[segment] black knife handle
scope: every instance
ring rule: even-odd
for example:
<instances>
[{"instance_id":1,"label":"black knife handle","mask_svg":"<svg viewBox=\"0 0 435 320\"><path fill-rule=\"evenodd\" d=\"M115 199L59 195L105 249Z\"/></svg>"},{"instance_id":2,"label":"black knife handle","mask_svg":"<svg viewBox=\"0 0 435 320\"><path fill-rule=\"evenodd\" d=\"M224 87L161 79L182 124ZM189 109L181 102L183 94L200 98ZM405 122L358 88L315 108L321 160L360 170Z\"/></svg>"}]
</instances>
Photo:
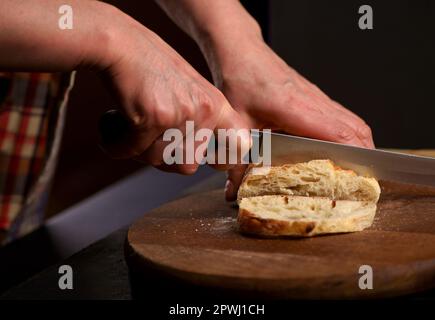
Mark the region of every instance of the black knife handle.
<instances>
[{"instance_id":1,"label":"black knife handle","mask_svg":"<svg viewBox=\"0 0 435 320\"><path fill-rule=\"evenodd\" d=\"M114 145L123 141L128 135L132 129L132 125L130 122L120 111L114 109L106 112L101 116L99 123L99 129L101 140L103 145Z\"/></svg>"}]
</instances>

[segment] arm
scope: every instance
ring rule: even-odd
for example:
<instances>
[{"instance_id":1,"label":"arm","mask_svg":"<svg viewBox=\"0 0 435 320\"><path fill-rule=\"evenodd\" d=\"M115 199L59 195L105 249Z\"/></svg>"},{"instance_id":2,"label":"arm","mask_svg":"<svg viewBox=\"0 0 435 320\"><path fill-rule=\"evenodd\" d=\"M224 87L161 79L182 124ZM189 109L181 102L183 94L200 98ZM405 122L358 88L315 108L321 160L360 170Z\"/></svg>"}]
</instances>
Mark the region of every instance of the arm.
<instances>
[{"instance_id":1,"label":"arm","mask_svg":"<svg viewBox=\"0 0 435 320\"><path fill-rule=\"evenodd\" d=\"M199 46L205 57L208 63L215 81L217 85L222 85L223 78L222 71L225 63L232 63L228 60L239 50L245 52L251 44L258 42L263 42L260 27L256 21L243 7L238 0L203 1L199 0L182 0L178 1L164 0L155 0L172 19L176 24L193 38Z\"/></svg>"},{"instance_id":2,"label":"arm","mask_svg":"<svg viewBox=\"0 0 435 320\"><path fill-rule=\"evenodd\" d=\"M372 148L374 146L370 129L363 120L327 96L322 91L299 74L274 53L262 39L259 26L237 0L204 1L200 0L156 0L179 26L195 39L207 59L215 83L222 91L233 106L253 128L271 128L292 134ZM233 200L243 173L243 167L230 172L227 184L227 198Z\"/></svg>"},{"instance_id":3,"label":"arm","mask_svg":"<svg viewBox=\"0 0 435 320\"><path fill-rule=\"evenodd\" d=\"M91 67L102 74L109 88L118 100L121 109L133 126L132 132L125 139L114 146L109 146L109 153L115 157L136 159L164 170L190 174L196 171L199 163L166 165L163 158L163 151L170 142L163 141L163 133L168 129L178 128L184 132L187 120L193 120L197 129L204 128L214 130L220 128L246 128L245 122L232 108L221 92L200 75L175 51L154 33L116 8L98 1L80 0L72 0L67 3L72 6L74 22L72 30L62 30L58 29L59 8L64 2L60 0L0 0L0 69L32 71L67 71L82 67ZM242 141L237 146L245 151L244 143L249 144L249 137L242 137Z\"/></svg>"},{"instance_id":4,"label":"arm","mask_svg":"<svg viewBox=\"0 0 435 320\"><path fill-rule=\"evenodd\" d=\"M107 30L107 17L112 9L103 3L95 1L87 1L73 0L68 2L73 7L74 30L61 30L58 26L58 20L61 16L58 12L59 8L65 2L58 0L1 0L0 5L0 69L15 70L65 71L72 70L82 65L96 65L104 63L103 59L108 51L110 35Z\"/></svg>"}]
</instances>

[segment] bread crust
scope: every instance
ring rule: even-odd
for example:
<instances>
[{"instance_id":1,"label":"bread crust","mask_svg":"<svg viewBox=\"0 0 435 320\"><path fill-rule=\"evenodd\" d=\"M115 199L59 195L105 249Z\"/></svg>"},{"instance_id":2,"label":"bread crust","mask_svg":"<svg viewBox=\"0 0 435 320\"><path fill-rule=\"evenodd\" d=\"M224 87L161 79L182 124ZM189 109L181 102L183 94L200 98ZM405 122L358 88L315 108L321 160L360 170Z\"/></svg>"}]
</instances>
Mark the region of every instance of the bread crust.
<instances>
[{"instance_id":1,"label":"bread crust","mask_svg":"<svg viewBox=\"0 0 435 320\"><path fill-rule=\"evenodd\" d=\"M238 220L239 230L243 233L254 235L273 236L284 236L307 237L312 235L312 233L316 226L316 222L312 221L293 221L291 222L274 219L265 219L258 216L245 209L240 209L239 211Z\"/></svg>"},{"instance_id":2,"label":"bread crust","mask_svg":"<svg viewBox=\"0 0 435 320\"><path fill-rule=\"evenodd\" d=\"M263 218L256 214L245 209L239 209L238 220L239 231L246 234L270 237L280 237L284 236L293 237L311 237L317 235L339 233L345 233L361 231L371 226L376 212L376 205L375 205L358 214L344 218L331 220L326 219L316 221L307 219L290 221L286 220L272 219Z\"/></svg>"}]
</instances>

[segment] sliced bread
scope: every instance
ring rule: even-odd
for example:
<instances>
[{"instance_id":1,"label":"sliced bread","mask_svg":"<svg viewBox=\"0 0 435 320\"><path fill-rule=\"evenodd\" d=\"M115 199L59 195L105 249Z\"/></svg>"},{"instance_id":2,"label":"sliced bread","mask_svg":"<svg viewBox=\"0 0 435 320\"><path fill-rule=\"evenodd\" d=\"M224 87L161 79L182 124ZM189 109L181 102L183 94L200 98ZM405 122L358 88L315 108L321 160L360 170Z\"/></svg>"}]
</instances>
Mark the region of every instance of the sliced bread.
<instances>
[{"instance_id":1,"label":"sliced bread","mask_svg":"<svg viewBox=\"0 0 435 320\"><path fill-rule=\"evenodd\" d=\"M329 233L336 233L360 231L370 226L374 218L376 210L376 203L365 201L333 200L322 197L310 197L275 195L268 195L266 196L259 196L242 199L239 204L239 210L238 221L239 229L244 233L267 236L311 236Z\"/></svg>"},{"instance_id":2,"label":"sliced bread","mask_svg":"<svg viewBox=\"0 0 435 320\"><path fill-rule=\"evenodd\" d=\"M248 197L264 195L289 195L326 197L337 200L347 200L370 201L377 202L380 194L380 188L378 183L374 178L370 178L359 176L354 172L350 170L344 170L334 165L332 161L328 160L313 160L309 162L285 165L276 167L251 167L247 172L238 191L238 200Z\"/></svg>"},{"instance_id":3,"label":"sliced bread","mask_svg":"<svg viewBox=\"0 0 435 320\"><path fill-rule=\"evenodd\" d=\"M253 167L248 170L239 189L238 195L239 211L238 222L240 230L245 233L267 236L311 236L321 234L360 231L368 227L372 224L376 211L376 204L380 195L380 188L378 182L373 178L359 176L351 170L344 170L336 166L329 160L313 160L308 162L274 167L263 168Z\"/></svg>"}]
</instances>

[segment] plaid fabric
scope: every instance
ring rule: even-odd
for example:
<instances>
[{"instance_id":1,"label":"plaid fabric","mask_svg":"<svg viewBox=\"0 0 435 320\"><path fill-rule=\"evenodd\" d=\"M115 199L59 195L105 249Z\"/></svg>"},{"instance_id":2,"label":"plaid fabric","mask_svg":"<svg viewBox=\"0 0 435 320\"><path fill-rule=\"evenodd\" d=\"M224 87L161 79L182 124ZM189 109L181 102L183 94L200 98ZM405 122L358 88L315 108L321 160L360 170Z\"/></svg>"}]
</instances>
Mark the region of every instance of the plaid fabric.
<instances>
[{"instance_id":1,"label":"plaid fabric","mask_svg":"<svg viewBox=\"0 0 435 320\"><path fill-rule=\"evenodd\" d=\"M0 230L4 243L24 235L41 225L44 218L44 210L51 179L54 173L64 119L64 111L68 95L74 78L61 74L37 73L0 73Z\"/></svg>"}]
</instances>

